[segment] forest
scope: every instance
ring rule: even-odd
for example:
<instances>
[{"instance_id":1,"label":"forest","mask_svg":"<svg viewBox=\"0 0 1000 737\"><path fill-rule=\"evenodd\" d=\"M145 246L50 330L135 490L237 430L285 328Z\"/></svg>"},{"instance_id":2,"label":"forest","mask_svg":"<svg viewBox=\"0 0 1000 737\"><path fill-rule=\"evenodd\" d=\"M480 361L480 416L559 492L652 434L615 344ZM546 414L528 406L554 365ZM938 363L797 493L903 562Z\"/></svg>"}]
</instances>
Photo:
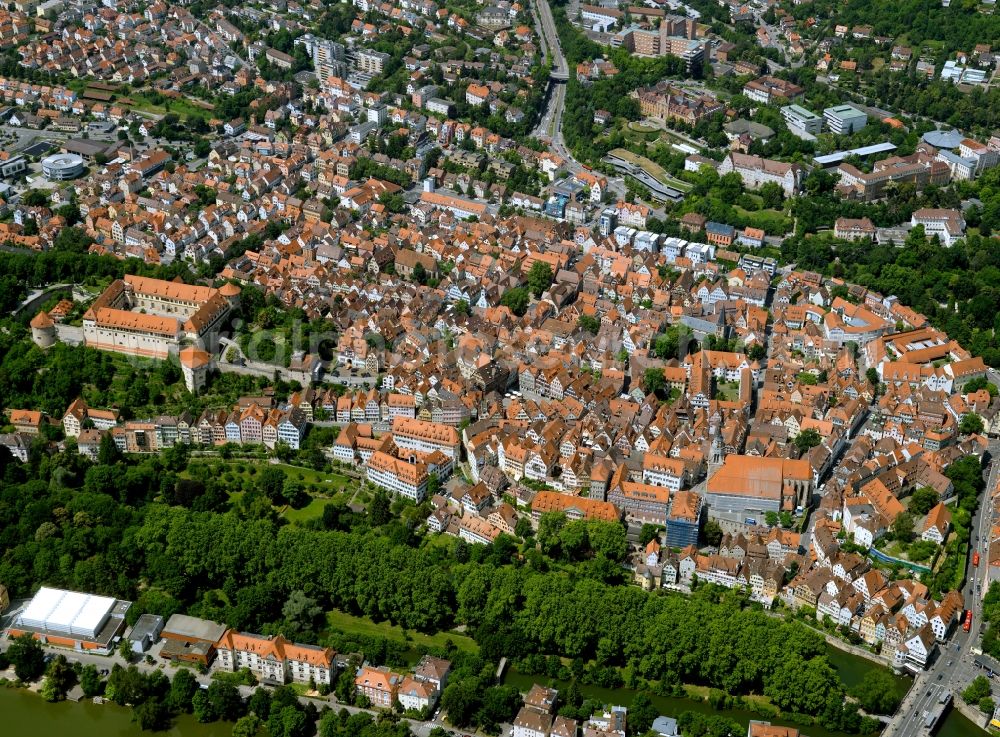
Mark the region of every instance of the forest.
<instances>
[{"instance_id":1,"label":"forest","mask_svg":"<svg viewBox=\"0 0 1000 737\"><path fill-rule=\"evenodd\" d=\"M1000 39L1000 18L994 14L979 12L980 3L975 0L960 0L945 8L939 0L848 0L842 2L831 0L818 0L806 6L795 6L791 12L797 17L826 17L837 23L852 27L859 24L871 25L875 36L885 36L895 39L901 37L912 46L918 47L929 40L947 51L970 50L986 39Z\"/></svg>"},{"instance_id":2,"label":"forest","mask_svg":"<svg viewBox=\"0 0 1000 737\"><path fill-rule=\"evenodd\" d=\"M625 676L633 687L671 694L683 684L704 685L735 696L763 692L781 711L853 733L869 726L843 698L844 687L825 658L823 637L799 625L770 617L740 594L706 587L691 598L650 593L623 583L624 530L608 523L567 523L558 515L544 520L534 540L501 536L492 546L470 546L458 539L443 545L417 533L418 516L371 511L360 515L332 502L330 512L306 525L287 525L274 514L263 473L258 484L233 505L217 495L208 512L197 494L179 493L177 472L186 467L183 454L125 459L104 447L95 465L71 452L49 457L35 448L26 466L4 458L0 491L0 576L15 598L28 595L41 583L135 599L130 618L147 611L167 616L175 611L210 618L243 630L327 639L333 645L344 637L327 631L315 613L334 609L430 634L467 626L485 662L542 655L583 662L592 681L612 682ZM290 607L289 601L304 599L311 605ZM472 704L469 720L484 706Z\"/></svg>"}]
</instances>

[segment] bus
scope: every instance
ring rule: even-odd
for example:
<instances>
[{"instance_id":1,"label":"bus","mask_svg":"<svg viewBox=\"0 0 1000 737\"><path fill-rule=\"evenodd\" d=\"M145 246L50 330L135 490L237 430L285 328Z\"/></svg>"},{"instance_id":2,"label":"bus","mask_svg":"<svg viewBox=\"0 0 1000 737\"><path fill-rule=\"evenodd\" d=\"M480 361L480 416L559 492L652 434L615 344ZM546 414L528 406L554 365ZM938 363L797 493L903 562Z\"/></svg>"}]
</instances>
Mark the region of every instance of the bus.
<instances>
[{"instance_id":1,"label":"bus","mask_svg":"<svg viewBox=\"0 0 1000 737\"><path fill-rule=\"evenodd\" d=\"M980 555L978 551L976 551L973 555L973 565L977 567L979 566L980 560Z\"/></svg>"},{"instance_id":2,"label":"bus","mask_svg":"<svg viewBox=\"0 0 1000 737\"><path fill-rule=\"evenodd\" d=\"M971 629L973 614L971 609L966 611L965 616L963 624L963 630L968 633Z\"/></svg>"}]
</instances>

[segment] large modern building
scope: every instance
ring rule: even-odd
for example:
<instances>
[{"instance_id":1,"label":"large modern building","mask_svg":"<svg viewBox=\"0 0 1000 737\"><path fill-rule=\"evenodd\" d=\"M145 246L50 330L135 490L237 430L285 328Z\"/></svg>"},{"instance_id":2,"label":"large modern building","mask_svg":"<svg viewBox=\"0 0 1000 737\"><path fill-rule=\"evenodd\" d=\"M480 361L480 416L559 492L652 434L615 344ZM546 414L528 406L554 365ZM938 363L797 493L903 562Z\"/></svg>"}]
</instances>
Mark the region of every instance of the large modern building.
<instances>
[{"instance_id":1,"label":"large modern building","mask_svg":"<svg viewBox=\"0 0 1000 737\"><path fill-rule=\"evenodd\" d=\"M650 29L634 26L625 29L612 39L612 46L620 46L637 55L655 57L669 55L676 56L685 61L687 72L701 67L704 59L704 42L694 38L694 31L687 32L684 19L681 28L675 29L686 35L671 35L672 25L664 22L659 28ZM690 25L692 29L696 28L696 23L691 20Z\"/></svg>"},{"instance_id":2,"label":"large modern building","mask_svg":"<svg viewBox=\"0 0 1000 737\"><path fill-rule=\"evenodd\" d=\"M123 279L115 280L95 301L83 316L84 344L90 347L144 357L161 358L178 351L184 343L210 342L230 312L236 298L227 296L219 289L127 275Z\"/></svg>"},{"instance_id":3,"label":"large modern building","mask_svg":"<svg viewBox=\"0 0 1000 737\"><path fill-rule=\"evenodd\" d=\"M795 129L795 131L807 133L813 135L819 134L822 130L824 123L824 119L811 111L797 104L791 104L781 108L782 115L790 129Z\"/></svg>"},{"instance_id":4,"label":"large modern building","mask_svg":"<svg viewBox=\"0 0 1000 737\"><path fill-rule=\"evenodd\" d=\"M219 668L234 672L247 667L260 680L273 683L283 684L290 681L301 683L331 684L333 675L336 669L334 659L336 652L329 648L293 643L281 635L267 637L229 629L216 644Z\"/></svg>"},{"instance_id":5,"label":"large modern building","mask_svg":"<svg viewBox=\"0 0 1000 737\"><path fill-rule=\"evenodd\" d=\"M41 163L44 176L51 181L62 181L75 179L83 173L85 168L85 161L80 155L69 153L59 153L44 158Z\"/></svg>"},{"instance_id":6,"label":"large modern building","mask_svg":"<svg viewBox=\"0 0 1000 737\"><path fill-rule=\"evenodd\" d=\"M118 600L114 598L50 588L42 587L36 594L7 631L9 636L14 637L27 633L46 644L60 647L105 652L113 649L115 639L124 631L126 614L132 602Z\"/></svg>"},{"instance_id":7,"label":"large modern building","mask_svg":"<svg viewBox=\"0 0 1000 737\"><path fill-rule=\"evenodd\" d=\"M863 172L849 163L841 163L837 170L841 180L836 191L845 198L868 201L881 198L889 184L913 183L919 191L929 185L946 185L952 176L948 164L920 151L912 155L904 157L892 157L874 163L872 173Z\"/></svg>"},{"instance_id":8,"label":"large modern building","mask_svg":"<svg viewBox=\"0 0 1000 737\"><path fill-rule=\"evenodd\" d=\"M734 171L739 174L746 187L750 189L755 189L767 182L773 182L781 186L786 196L790 197L795 195L800 189L802 177L802 169L798 164L782 162L736 152L730 152L717 169L720 176Z\"/></svg>"},{"instance_id":9,"label":"large modern building","mask_svg":"<svg viewBox=\"0 0 1000 737\"><path fill-rule=\"evenodd\" d=\"M639 101L640 113L644 116L658 118L664 120L676 119L694 125L704 119L724 110L726 106L708 92L698 96L676 87L665 81L661 81L655 86L634 91L630 94Z\"/></svg>"},{"instance_id":10,"label":"large modern building","mask_svg":"<svg viewBox=\"0 0 1000 737\"><path fill-rule=\"evenodd\" d=\"M850 105L844 104L824 109L824 118L831 132L835 134L850 134L864 128L867 124L867 114Z\"/></svg>"}]
</instances>

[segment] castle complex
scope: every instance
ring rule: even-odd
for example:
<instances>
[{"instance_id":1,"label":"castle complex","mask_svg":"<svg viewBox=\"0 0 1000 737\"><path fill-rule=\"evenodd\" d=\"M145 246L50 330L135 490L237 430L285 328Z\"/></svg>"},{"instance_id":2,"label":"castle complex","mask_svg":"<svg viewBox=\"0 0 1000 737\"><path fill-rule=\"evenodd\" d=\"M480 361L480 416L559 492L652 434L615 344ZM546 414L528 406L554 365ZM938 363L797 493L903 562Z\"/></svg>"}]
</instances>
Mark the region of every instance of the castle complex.
<instances>
[{"instance_id":1,"label":"castle complex","mask_svg":"<svg viewBox=\"0 0 1000 737\"><path fill-rule=\"evenodd\" d=\"M219 289L127 275L123 279L115 280L97 299L83 317L84 343L90 347L138 356L162 359L172 352L177 352L184 342L205 343L216 333L232 309L237 305L240 291L235 285L228 284Z\"/></svg>"}]
</instances>

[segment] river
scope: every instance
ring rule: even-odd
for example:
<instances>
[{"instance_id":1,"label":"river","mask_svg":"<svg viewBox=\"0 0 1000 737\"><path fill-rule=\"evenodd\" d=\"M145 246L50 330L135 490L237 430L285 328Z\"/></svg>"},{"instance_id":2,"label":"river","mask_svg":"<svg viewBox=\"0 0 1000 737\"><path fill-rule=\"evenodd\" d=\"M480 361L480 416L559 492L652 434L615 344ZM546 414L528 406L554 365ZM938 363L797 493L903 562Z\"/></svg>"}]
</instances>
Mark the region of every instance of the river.
<instances>
[{"instance_id":1,"label":"river","mask_svg":"<svg viewBox=\"0 0 1000 737\"><path fill-rule=\"evenodd\" d=\"M201 724L188 714L176 719L172 730L157 733L143 732L131 720L131 710L111 704L96 705L88 701L77 703L71 702L47 703L40 696L22 689L0 687L0 711L3 721L3 734L24 737L137 737L155 734L161 737L230 737L232 730L232 723Z\"/></svg>"}]
</instances>

